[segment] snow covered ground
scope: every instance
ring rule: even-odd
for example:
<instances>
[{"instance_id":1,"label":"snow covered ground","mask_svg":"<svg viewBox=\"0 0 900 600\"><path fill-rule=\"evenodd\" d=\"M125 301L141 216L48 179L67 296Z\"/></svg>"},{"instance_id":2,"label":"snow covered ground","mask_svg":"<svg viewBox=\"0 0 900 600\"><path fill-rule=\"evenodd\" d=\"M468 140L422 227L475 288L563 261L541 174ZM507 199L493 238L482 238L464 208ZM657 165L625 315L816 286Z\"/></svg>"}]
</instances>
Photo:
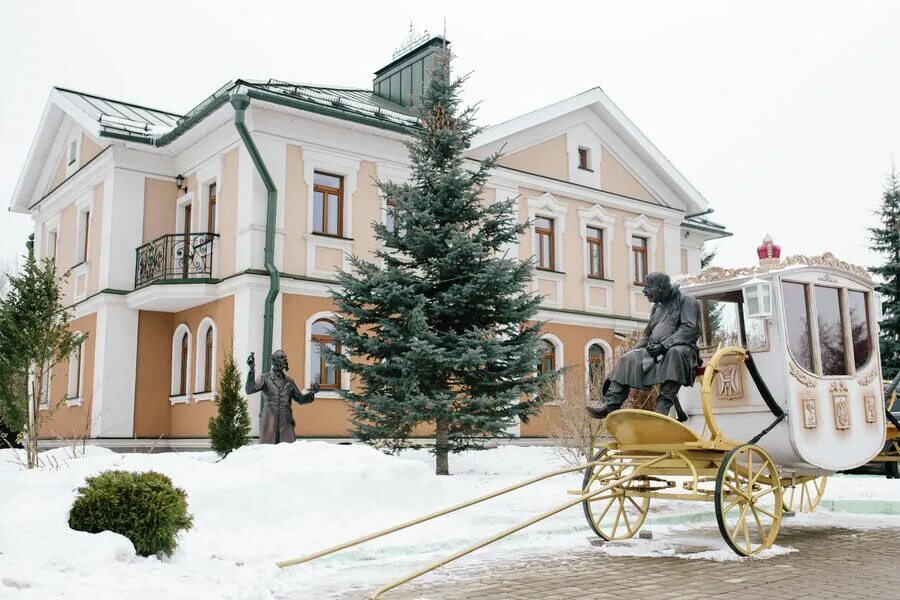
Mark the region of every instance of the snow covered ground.
<instances>
[{"instance_id":1,"label":"snow covered ground","mask_svg":"<svg viewBox=\"0 0 900 600\"><path fill-rule=\"evenodd\" d=\"M361 445L298 442L290 445L246 447L219 462L213 453L119 454L89 446L85 457L71 458L64 448L46 454L57 459L57 468L27 472L17 465L11 450L0 452L0 598L17 600L58 598L102 600L185 599L283 600L323 598L352 589L368 590L572 498L564 491L580 487L580 475L563 475L449 516L308 564L280 570L273 563L297 557L564 466L551 448L509 446L451 457L451 478L433 475L433 457L424 451L411 451L395 458ZM87 476L109 468L161 471L187 492L195 528L184 534L172 559L137 558L128 539L110 532L94 535L69 530L66 519L77 488ZM481 562L531 553L554 553L585 547L590 533L578 506L461 560ZM711 505L685 502L656 502L646 523L655 539L606 546L599 551L614 555L675 555L697 525L697 518L680 524L677 517L701 514L705 523L715 523ZM825 499L866 499L900 502L900 482L881 478L840 476L830 479ZM900 515L846 515L821 509L812 515L799 515L788 522L793 526L900 527ZM685 557L722 560L735 558L723 545ZM777 546L770 556L794 550Z\"/></svg>"}]
</instances>

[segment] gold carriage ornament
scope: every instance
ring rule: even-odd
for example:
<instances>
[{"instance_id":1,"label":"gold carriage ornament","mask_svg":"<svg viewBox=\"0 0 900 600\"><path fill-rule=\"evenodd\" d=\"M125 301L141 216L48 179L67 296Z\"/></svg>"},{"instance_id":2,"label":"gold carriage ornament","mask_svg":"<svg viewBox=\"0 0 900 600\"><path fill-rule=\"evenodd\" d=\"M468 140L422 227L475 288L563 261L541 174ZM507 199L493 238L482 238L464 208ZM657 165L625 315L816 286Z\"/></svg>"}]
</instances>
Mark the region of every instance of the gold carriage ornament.
<instances>
[{"instance_id":1,"label":"gold carriage ornament","mask_svg":"<svg viewBox=\"0 0 900 600\"><path fill-rule=\"evenodd\" d=\"M599 443L589 462L554 471L369 535L299 558L277 563L281 568L304 563L475 505L552 477L583 470L582 488L570 491L571 499L377 589L370 597L377 598L400 585L569 508L581 505L590 530L609 543L635 536L647 517L651 502L671 500L712 502L719 531L727 545L740 556L753 556L773 546L785 511L813 511L823 496L828 475L876 460L900 461L900 425L884 402L885 395L893 397L900 375L887 394L881 386L876 326L880 302L867 271L831 256L780 258L780 249L768 235L758 250L759 266L740 269L712 268L681 281L683 291L698 298L701 306L701 354L708 359L697 371L699 386L681 389L679 400L689 419L684 423L651 411L626 409L611 412L604 424L610 436ZM748 341L748 331L767 338Z\"/></svg>"}]
</instances>

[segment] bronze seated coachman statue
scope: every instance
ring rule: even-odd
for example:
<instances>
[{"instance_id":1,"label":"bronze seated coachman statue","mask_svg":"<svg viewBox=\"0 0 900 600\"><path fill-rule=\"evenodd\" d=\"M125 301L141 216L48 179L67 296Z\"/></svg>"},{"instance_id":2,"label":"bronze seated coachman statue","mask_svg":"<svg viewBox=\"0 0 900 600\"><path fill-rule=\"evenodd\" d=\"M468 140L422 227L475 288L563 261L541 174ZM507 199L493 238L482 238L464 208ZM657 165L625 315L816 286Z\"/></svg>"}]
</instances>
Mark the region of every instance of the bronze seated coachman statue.
<instances>
[{"instance_id":1,"label":"bronze seated coachman statue","mask_svg":"<svg viewBox=\"0 0 900 600\"><path fill-rule=\"evenodd\" d=\"M699 357L697 342L700 332L700 303L693 297L682 293L665 273L652 273L647 276L644 294L653 305L649 321L641 338L634 348L623 355L603 385L603 404L598 407L587 406L588 413L594 418L604 418L610 413L620 408L627 397L631 388L645 390L659 384L659 392L655 411L666 416L674 405L678 421L686 421L687 417L679 403L677 395L681 386L692 386Z\"/></svg>"}]
</instances>

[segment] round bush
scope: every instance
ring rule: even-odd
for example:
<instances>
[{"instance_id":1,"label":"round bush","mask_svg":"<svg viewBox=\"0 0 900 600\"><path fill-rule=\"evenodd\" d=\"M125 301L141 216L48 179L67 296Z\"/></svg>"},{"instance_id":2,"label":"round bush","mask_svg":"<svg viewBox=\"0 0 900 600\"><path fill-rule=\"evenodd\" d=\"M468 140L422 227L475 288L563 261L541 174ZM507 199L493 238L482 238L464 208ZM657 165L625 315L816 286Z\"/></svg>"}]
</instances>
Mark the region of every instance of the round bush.
<instances>
[{"instance_id":1,"label":"round bush","mask_svg":"<svg viewBox=\"0 0 900 600\"><path fill-rule=\"evenodd\" d=\"M167 476L153 471L138 473L116 470L110 470L86 479L86 485L77 489L78 494L69 515L69 525L72 529L93 533L110 531L121 534L131 540L137 553L142 556L161 554L171 556L177 545L176 536L179 531L191 528L193 520L187 509L186 493L182 489L175 487Z\"/></svg>"}]
</instances>

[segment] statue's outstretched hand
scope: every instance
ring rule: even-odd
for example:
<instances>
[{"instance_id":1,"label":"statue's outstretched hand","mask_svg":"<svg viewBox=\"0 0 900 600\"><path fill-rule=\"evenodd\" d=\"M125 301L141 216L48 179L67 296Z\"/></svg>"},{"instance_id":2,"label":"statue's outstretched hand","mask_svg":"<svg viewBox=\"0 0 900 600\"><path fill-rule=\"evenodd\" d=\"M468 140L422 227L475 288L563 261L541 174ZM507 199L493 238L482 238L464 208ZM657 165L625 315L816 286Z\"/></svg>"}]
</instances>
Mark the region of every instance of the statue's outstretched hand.
<instances>
[{"instance_id":1,"label":"statue's outstretched hand","mask_svg":"<svg viewBox=\"0 0 900 600\"><path fill-rule=\"evenodd\" d=\"M310 386L309 391L313 394L317 394L320 390L320 385L318 380L317 380Z\"/></svg>"},{"instance_id":2,"label":"statue's outstretched hand","mask_svg":"<svg viewBox=\"0 0 900 600\"><path fill-rule=\"evenodd\" d=\"M247 364L250 369L251 370L255 370L255 353L251 352L247 360Z\"/></svg>"}]
</instances>

